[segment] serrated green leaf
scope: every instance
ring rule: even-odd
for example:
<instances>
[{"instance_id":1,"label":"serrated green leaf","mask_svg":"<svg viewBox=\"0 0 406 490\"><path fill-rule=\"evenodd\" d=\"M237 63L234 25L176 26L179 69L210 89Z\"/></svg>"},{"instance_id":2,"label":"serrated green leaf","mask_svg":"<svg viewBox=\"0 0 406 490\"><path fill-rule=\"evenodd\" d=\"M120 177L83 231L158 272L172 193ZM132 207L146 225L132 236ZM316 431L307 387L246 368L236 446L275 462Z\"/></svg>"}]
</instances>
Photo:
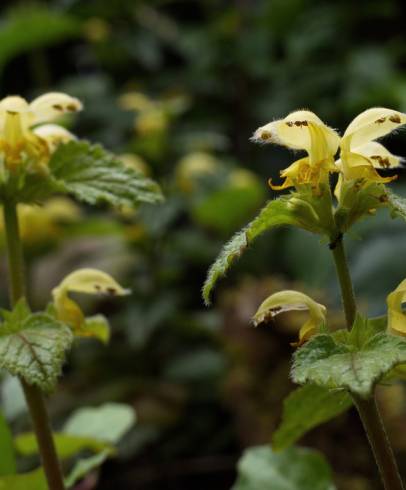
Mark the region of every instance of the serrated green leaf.
<instances>
[{"instance_id":1,"label":"serrated green leaf","mask_svg":"<svg viewBox=\"0 0 406 490\"><path fill-rule=\"evenodd\" d=\"M406 221L406 198L405 198L394 193L390 191L387 191L388 202L389 208L390 208L392 217L399 217Z\"/></svg>"},{"instance_id":2,"label":"serrated green leaf","mask_svg":"<svg viewBox=\"0 0 406 490\"><path fill-rule=\"evenodd\" d=\"M10 312L9 310L1 309L0 312L5 322L6 328L12 328L10 329L16 328L18 329L21 324L31 315L31 311L25 298L21 298L17 303L14 308Z\"/></svg>"},{"instance_id":3,"label":"serrated green leaf","mask_svg":"<svg viewBox=\"0 0 406 490\"><path fill-rule=\"evenodd\" d=\"M238 464L238 478L231 490L334 490L331 469L321 454L316 451L305 448L292 447L284 451L275 453L269 446L260 446L247 449Z\"/></svg>"},{"instance_id":4,"label":"serrated green leaf","mask_svg":"<svg viewBox=\"0 0 406 490\"><path fill-rule=\"evenodd\" d=\"M107 450L109 454L113 454L115 451L112 446L104 441L90 437L85 437L55 432L53 435L59 459L67 459L84 450L89 450L98 453ZM14 438L14 443L16 448L19 453L25 456L35 455L39 453L36 437L33 433L22 433Z\"/></svg>"},{"instance_id":5,"label":"serrated green leaf","mask_svg":"<svg viewBox=\"0 0 406 490\"><path fill-rule=\"evenodd\" d=\"M5 475L10 475L16 473L16 463L14 451L12 435L6 419L0 411L0 476Z\"/></svg>"},{"instance_id":6,"label":"serrated green leaf","mask_svg":"<svg viewBox=\"0 0 406 490\"><path fill-rule=\"evenodd\" d=\"M300 437L313 428L341 414L351 406L352 402L348 393L343 390L332 390L311 384L308 384L293 391L284 401L282 421L272 438L272 443L274 450L283 450L296 442Z\"/></svg>"},{"instance_id":7,"label":"serrated green leaf","mask_svg":"<svg viewBox=\"0 0 406 490\"><path fill-rule=\"evenodd\" d=\"M78 481L84 477L93 470L102 465L105 461L110 455L108 451L104 451L88 458L81 458L75 465L65 480L65 484L67 488L71 488Z\"/></svg>"},{"instance_id":8,"label":"serrated green leaf","mask_svg":"<svg viewBox=\"0 0 406 490\"><path fill-rule=\"evenodd\" d=\"M45 476L42 469L40 467L39 469L32 471L28 473L21 474L11 475L0 477L0 490L48 490L48 487Z\"/></svg>"},{"instance_id":9,"label":"serrated green leaf","mask_svg":"<svg viewBox=\"0 0 406 490\"><path fill-rule=\"evenodd\" d=\"M113 444L117 443L136 421L135 411L129 405L117 403L107 403L98 407L86 407L78 409L69 419L64 426L63 431L66 434L76 435L84 437L92 437Z\"/></svg>"},{"instance_id":10,"label":"serrated green leaf","mask_svg":"<svg viewBox=\"0 0 406 490\"><path fill-rule=\"evenodd\" d=\"M253 240L266 231L274 227L284 225L298 225L298 220L293 211L288 207L288 198L280 198L270 202L265 206L257 217L242 230L236 234L224 247L220 254L209 270L207 278L203 287L203 297L206 304L210 304L210 298L211 292L220 277L224 276L231 265L240 256Z\"/></svg>"},{"instance_id":11,"label":"serrated green leaf","mask_svg":"<svg viewBox=\"0 0 406 490\"><path fill-rule=\"evenodd\" d=\"M385 333L377 333L359 349L349 344L338 344L331 335L317 335L295 352L292 373L293 380L299 384L303 384L308 382L328 388L344 388L362 397L368 397L371 393L375 384L396 366L406 362L406 339Z\"/></svg>"},{"instance_id":12,"label":"serrated green leaf","mask_svg":"<svg viewBox=\"0 0 406 490\"><path fill-rule=\"evenodd\" d=\"M0 328L0 368L8 370L11 374L23 377L28 383L36 385L45 391L52 390L60 373L65 357L65 353L72 343L73 336L69 328L46 314L36 313L30 315L20 322L10 321L4 322Z\"/></svg>"},{"instance_id":13,"label":"serrated green leaf","mask_svg":"<svg viewBox=\"0 0 406 490\"><path fill-rule=\"evenodd\" d=\"M156 203L162 201L162 195L157 184L133 168L125 165L113 155L98 145L92 145L86 141L72 141L64 145L60 145L52 157L49 166L52 175L59 186L63 187L65 192L72 194L79 200L92 205L100 203L106 203L118 208L127 207L133 207L143 202L150 203Z\"/></svg>"}]
</instances>

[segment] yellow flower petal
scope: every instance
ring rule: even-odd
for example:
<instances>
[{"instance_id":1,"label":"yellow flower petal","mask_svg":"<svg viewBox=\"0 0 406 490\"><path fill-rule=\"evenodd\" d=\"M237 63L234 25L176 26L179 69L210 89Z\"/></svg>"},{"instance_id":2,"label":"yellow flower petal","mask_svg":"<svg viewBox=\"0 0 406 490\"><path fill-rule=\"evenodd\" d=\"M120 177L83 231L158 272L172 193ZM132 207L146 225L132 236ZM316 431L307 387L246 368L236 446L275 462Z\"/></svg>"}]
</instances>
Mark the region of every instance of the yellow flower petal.
<instances>
[{"instance_id":1,"label":"yellow flower petal","mask_svg":"<svg viewBox=\"0 0 406 490\"><path fill-rule=\"evenodd\" d=\"M39 137L46 142L48 148L51 153L55 151L59 145L63 143L67 143L72 140L77 139L74 135L66 129L61 126L54 124L46 124L35 128L33 131L34 134Z\"/></svg>"},{"instance_id":2,"label":"yellow flower petal","mask_svg":"<svg viewBox=\"0 0 406 490\"><path fill-rule=\"evenodd\" d=\"M340 170L346 180L363 179L380 183L387 183L396 179L398 175L385 177L381 176L375 169L373 162L370 158L359 153L349 152L343 150L341 154L341 159L336 162L336 165Z\"/></svg>"},{"instance_id":3,"label":"yellow flower petal","mask_svg":"<svg viewBox=\"0 0 406 490\"><path fill-rule=\"evenodd\" d=\"M54 148L57 141L66 140L70 134L65 130L59 129L57 134L54 126L52 138L50 128L32 130L32 125L50 120L66 112L81 110L82 106L79 100L63 93L48 93L37 98L30 104L20 96L10 96L0 100L0 150L4 155L7 167L12 169L20 164L25 158L30 157L31 165L39 170L49 159L50 153Z\"/></svg>"},{"instance_id":4,"label":"yellow flower petal","mask_svg":"<svg viewBox=\"0 0 406 490\"><path fill-rule=\"evenodd\" d=\"M354 149L354 152L359 154L367 158L375 168L381 169L396 168L400 166L402 162L401 157L395 156L381 144L375 141L371 141L358 148Z\"/></svg>"},{"instance_id":5,"label":"yellow flower petal","mask_svg":"<svg viewBox=\"0 0 406 490\"><path fill-rule=\"evenodd\" d=\"M63 93L55 92L51 92L38 97L31 102L29 106L30 110L34 115L34 124L49 121L51 121L65 113L76 112L82 110L82 104L78 99Z\"/></svg>"},{"instance_id":6,"label":"yellow flower petal","mask_svg":"<svg viewBox=\"0 0 406 490\"><path fill-rule=\"evenodd\" d=\"M342 148L347 150L357 148L366 144L373 140L377 139L390 133L402 125L406 124L406 114L391 109L383 108L371 108L358 115L350 124L347 128L342 139Z\"/></svg>"},{"instance_id":7,"label":"yellow flower petal","mask_svg":"<svg viewBox=\"0 0 406 490\"><path fill-rule=\"evenodd\" d=\"M282 120L278 120L270 123L257 129L251 139L256 142L279 144L294 149L301 149L305 150L309 153L316 150L320 142L323 147L323 152L327 151L330 154L334 155L337 151L339 143L339 136L335 131L327 126L312 111L295 111Z\"/></svg>"},{"instance_id":8,"label":"yellow flower petal","mask_svg":"<svg viewBox=\"0 0 406 490\"><path fill-rule=\"evenodd\" d=\"M82 325L84 321L84 316L79 306L74 301L69 298L68 293L74 292L93 294L125 295L129 294L129 290L123 288L108 274L95 269L86 268L75 271L67 276L52 292L57 315L60 320L68 324L74 329L79 329Z\"/></svg>"},{"instance_id":9,"label":"yellow flower petal","mask_svg":"<svg viewBox=\"0 0 406 490\"><path fill-rule=\"evenodd\" d=\"M406 316L402 308L402 303L406 302L406 279L400 283L396 289L387 296L388 318L388 329L390 332L404 336L406 336Z\"/></svg>"},{"instance_id":10,"label":"yellow flower petal","mask_svg":"<svg viewBox=\"0 0 406 490\"><path fill-rule=\"evenodd\" d=\"M309 311L309 318L299 331L299 345L306 341L312 335L318 331L321 325L325 323L326 319L326 307L316 302L306 294L291 290L287 290L273 294L266 299L260 306L253 318L253 322L255 326L282 313L295 310L298 311L305 310Z\"/></svg>"}]
</instances>

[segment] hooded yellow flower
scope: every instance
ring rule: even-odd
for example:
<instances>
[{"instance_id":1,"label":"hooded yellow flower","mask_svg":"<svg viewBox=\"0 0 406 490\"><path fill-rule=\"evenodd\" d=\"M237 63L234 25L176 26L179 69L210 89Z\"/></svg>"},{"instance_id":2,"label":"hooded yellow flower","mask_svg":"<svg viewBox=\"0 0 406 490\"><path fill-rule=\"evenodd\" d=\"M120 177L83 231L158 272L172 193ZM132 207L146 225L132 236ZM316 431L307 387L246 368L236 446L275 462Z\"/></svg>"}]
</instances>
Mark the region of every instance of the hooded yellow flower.
<instances>
[{"instance_id":1,"label":"hooded yellow flower","mask_svg":"<svg viewBox=\"0 0 406 490\"><path fill-rule=\"evenodd\" d=\"M286 178L281 186L270 185L275 191L298 185L309 184L316 189L320 183L327 182L329 172L336 172L337 168L334 164L334 157L339 145L339 136L335 131L324 124L313 112L302 110L289 114L286 118L269 123L257 129L251 139L256 142L265 143L275 143L296 150L305 150L309 156L298 160L281 172L281 177Z\"/></svg>"},{"instance_id":2,"label":"hooded yellow flower","mask_svg":"<svg viewBox=\"0 0 406 490\"><path fill-rule=\"evenodd\" d=\"M98 270L89 268L84 268L73 272L66 277L52 292L57 318L71 327L75 333L80 331L85 323L85 317L79 305L69 297L69 292L74 292L92 294L106 294L112 296L121 296L129 294L129 290L123 288L108 274Z\"/></svg>"},{"instance_id":3,"label":"hooded yellow flower","mask_svg":"<svg viewBox=\"0 0 406 490\"><path fill-rule=\"evenodd\" d=\"M406 336L406 315L403 311L402 307L402 303L406 302L406 279L400 283L396 289L387 296L388 318L388 330L393 333L400 335Z\"/></svg>"},{"instance_id":4,"label":"hooded yellow flower","mask_svg":"<svg viewBox=\"0 0 406 490\"><path fill-rule=\"evenodd\" d=\"M286 290L271 295L262 303L253 318L253 322L255 326L276 316L283 312L308 310L309 314L309 319L304 323L299 332L299 338L298 342L291 345L300 346L305 342L313 335L318 332L320 328L326 321L326 310L325 306L318 303L305 294L292 290Z\"/></svg>"},{"instance_id":5,"label":"hooded yellow flower","mask_svg":"<svg viewBox=\"0 0 406 490\"><path fill-rule=\"evenodd\" d=\"M361 113L350 123L341 139L341 158L336 163L339 168L341 173L338 188L340 188L342 179L346 180L363 179L380 183L386 183L394 180L397 176L382 177L375 169L397 168L401 162L400 158L392 154L382 145L374 140L382 137L392 132L406 123L406 115L400 112L385 108L371 108Z\"/></svg>"},{"instance_id":6,"label":"hooded yellow flower","mask_svg":"<svg viewBox=\"0 0 406 490\"><path fill-rule=\"evenodd\" d=\"M53 120L65 113L80 111L82 106L79 100L62 93L55 92L42 95L29 103L24 99L18 96L8 96L0 101L0 153L3 153L6 165L10 168L18 166L24 158L33 159L35 163L45 163L58 144L75 137L59 125L44 125L37 127L37 125Z\"/></svg>"}]
</instances>

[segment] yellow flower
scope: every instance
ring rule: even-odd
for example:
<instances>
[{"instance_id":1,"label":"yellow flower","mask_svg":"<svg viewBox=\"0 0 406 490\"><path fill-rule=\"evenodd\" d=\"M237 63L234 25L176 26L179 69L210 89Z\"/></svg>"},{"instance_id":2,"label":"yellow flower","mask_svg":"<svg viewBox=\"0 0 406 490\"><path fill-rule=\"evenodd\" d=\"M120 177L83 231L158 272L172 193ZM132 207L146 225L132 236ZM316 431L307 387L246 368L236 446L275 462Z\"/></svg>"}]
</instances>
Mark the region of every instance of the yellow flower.
<instances>
[{"instance_id":1,"label":"yellow flower","mask_svg":"<svg viewBox=\"0 0 406 490\"><path fill-rule=\"evenodd\" d=\"M70 140L74 136L63 128L56 125L50 125L36 126L55 119L65 113L80 111L82 106L79 100L62 93L55 92L42 95L29 103L20 96L8 96L0 101L0 153L3 153L6 166L12 168L20 165L23 159L27 158L39 164L46 162L52 152L60 142Z\"/></svg>"},{"instance_id":2,"label":"yellow flower","mask_svg":"<svg viewBox=\"0 0 406 490\"><path fill-rule=\"evenodd\" d=\"M382 177L375 169L397 168L401 162L400 158L392 154L382 145L374 140L387 135L406 123L406 115L400 112L385 108L371 108L358 115L350 124L347 128L341 140L340 146L341 150L340 159L336 163L341 173L338 189L341 187L342 179L346 180L363 179L380 183L386 183L394 180L397 176Z\"/></svg>"},{"instance_id":3,"label":"yellow flower","mask_svg":"<svg viewBox=\"0 0 406 490\"><path fill-rule=\"evenodd\" d=\"M400 283L396 289L387 296L388 318L388 330L393 333L401 335L406 336L406 316L402 308L402 303L406 302L406 279Z\"/></svg>"},{"instance_id":4,"label":"yellow flower","mask_svg":"<svg viewBox=\"0 0 406 490\"><path fill-rule=\"evenodd\" d=\"M334 164L334 157L339 145L339 136L335 131L324 124L313 112L302 110L291 113L284 119L271 122L257 129L251 139L256 142L265 143L275 143L296 150L305 150L309 156L298 160L281 172L281 177L286 178L281 186L273 186L270 180L270 185L274 190L279 190L294 186L309 184L313 187L318 188L319 184L328 182L328 172L336 172L337 168Z\"/></svg>"},{"instance_id":5,"label":"yellow flower","mask_svg":"<svg viewBox=\"0 0 406 490\"><path fill-rule=\"evenodd\" d=\"M74 332L79 331L83 326L85 322L85 317L79 305L69 297L69 292L75 292L91 294L105 294L113 296L121 296L129 294L129 290L123 288L108 274L98 270L89 268L84 268L73 272L66 277L52 292L57 318L71 327Z\"/></svg>"},{"instance_id":6,"label":"yellow flower","mask_svg":"<svg viewBox=\"0 0 406 490\"><path fill-rule=\"evenodd\" d=\"M321 326L326 322L326 310L325 306L318 303L305 294L292 290L286 290L271 295L262 303L253 318L253 322L255 326L276 316L281 313L292 311L308 310L309 314L309 319L304 323L299 332L299 338L298 342L291 345L300 346L305 342L313 335L319 331Z\"/></svg>"}]
</instances>

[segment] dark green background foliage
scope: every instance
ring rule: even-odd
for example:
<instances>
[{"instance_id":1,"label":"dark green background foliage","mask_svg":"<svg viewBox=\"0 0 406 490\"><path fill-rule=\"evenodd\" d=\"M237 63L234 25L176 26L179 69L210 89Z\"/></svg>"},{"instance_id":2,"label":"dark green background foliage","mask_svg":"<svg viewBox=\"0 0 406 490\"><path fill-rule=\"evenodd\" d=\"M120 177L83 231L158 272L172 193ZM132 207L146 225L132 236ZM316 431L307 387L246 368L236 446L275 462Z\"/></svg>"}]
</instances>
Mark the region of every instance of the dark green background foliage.
<instances>
[{"instance_id":1,"label":"dark green background foliage","mask_svg":"<svg viewBox=\"0 0 406 490\"><path fill-rule=\"evenodd\" d=\"M97 489L229 489L236 479L235 465L245 447L269 443L280 418L283 399L293 388L288 379L290 345L299 324L296 316L281 318L273 325L252 330L248 321L264 297L284 287L306 291L328 306L331 323L340 326L339 299L328 247L306 232L283 227L258 239L220 286L210 310L204 307L200 294L208 266L231 235L246 224L274 194L265 184L269 176L278 181L278 174L295 156L280 148L255 147L248 139L258 126L298 108L309 108L332 126L343 130L357 113L376 104L406 111L405 32L405 3L400 1L212 0L56 0L47 2L12 2L10 9L2 4L0 31L0 95L18 94L30 98L50 90L65 91L83 100L85 109L76 119L64 121L81 138L100 143L116 154L135 154L146 162L150 175L160 183L167 200L164 205L144 205L135 213L82 206L82 220L58 223L56 232L26 243L31 281L31 302L40 308L47 302L49 290L76 266L97 266L114 274L134 294L123 300L84 303L86 312L100 311L111 318L113 336L108 348L90 340L74 347L60 389L49 401L57 429L76 406L121 400L136 407L139 422L121 444L119 457L103 467ZM376 218L362 222L347 242L355 285L363 312L383 314L386 296L405 276L403 261L406 239L404 224L382 211ZM333 466L337 487L348 490L379 488L359 422L352 412L308 434L301 442L323 451ZM406 422L401 409L406 400L402 386L397 386L380 395L396 449L405 460L406 443L398 434ZM15 431L28 426L25 415L14 416L19 397L10 394L10 381L5 380L2 390L4 407ZM389 138L386 146L397 154L406 156L406 141L402 132ZM136 110L122 95L136 92L148 97L149 102ZM192 177L183 174L186 156L207 169ZM404 171L400 170L396 191L406 195ZM6 306L6 287L2 280L2 304Z\"/></svg>"}]
</instances>

